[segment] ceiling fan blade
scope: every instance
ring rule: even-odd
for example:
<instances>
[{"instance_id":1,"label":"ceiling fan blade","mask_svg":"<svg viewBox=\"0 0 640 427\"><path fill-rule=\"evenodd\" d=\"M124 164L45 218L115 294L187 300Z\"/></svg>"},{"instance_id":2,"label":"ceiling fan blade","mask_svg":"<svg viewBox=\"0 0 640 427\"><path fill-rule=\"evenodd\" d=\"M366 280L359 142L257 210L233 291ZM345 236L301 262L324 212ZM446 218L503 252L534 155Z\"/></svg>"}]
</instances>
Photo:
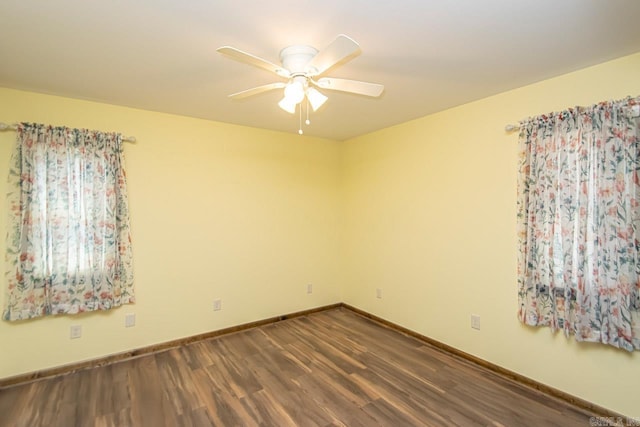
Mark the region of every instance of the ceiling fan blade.
<instances>
[{"instance_id":1,"label":"ceiling fan blade","mask_svg":"<svg viewBox=\"0 0 640 427\"><path fill-rule=\"evenodd\" d=\"M273 83L256 87L239 92L229 95L230 98L237 99L241 99L258 94L271 90L286 87L286 83L282 82L276 82L278 83Z\"/></svg>"},{"instance_id":2,"label":"ceiling fan blade","mask_svg":"<svg viewBox=\"0 0 640 427\"><path fill-rule=\"evenodd\" d=\"M377 97L381 95L384 89L384 85L352 80L333 78L320 78L317 82L313 82L319 87L325 89L354 93L373 97Z\"/></svg>"},{"instance_id":3,"label":"ceiling fan blade","mask_svg":"<svg viewBox=\"0 0 640 427\"><path fill-rule=\"evenodd\" d=\"M233 47L228 46L224 46L217 49L218 52L238 61L246 63L272 72L278 75L287 78L291 77L289 71L273 63Z\"/></svg>"},{"instance_id":4,"label":"ceiling fan blade","mask_svg":"<svg viewBox=\"0 0 640 427\"><path fill-rule=\"evenodd\" d=\"M316 54L309 63L306 68L307 74L310 76L316 76L323 73L338 63L344 60L349 59L359 54L361 50L357 42L345 35L341 34L323 50Z\"/></svg>"}]
</instances>

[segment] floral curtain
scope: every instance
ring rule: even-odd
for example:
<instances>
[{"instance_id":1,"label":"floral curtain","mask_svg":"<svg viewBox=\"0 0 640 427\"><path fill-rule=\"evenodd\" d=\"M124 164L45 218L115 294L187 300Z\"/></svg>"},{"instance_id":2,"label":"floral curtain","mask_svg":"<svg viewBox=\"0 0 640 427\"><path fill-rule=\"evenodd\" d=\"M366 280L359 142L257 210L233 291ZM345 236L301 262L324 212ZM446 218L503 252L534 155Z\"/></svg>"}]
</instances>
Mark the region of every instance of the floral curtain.
<instances>
[{"instance_id":1,"label":"floral curtain","mask_svg":"<svg viewBox=\"0 0 640 427\"><path fill-rule=\"evenodd\" d=\"M127 196L121 134L23 123L18 125L16 146L11 158L7 198L9 211L6 262L7 297L3 318L10 321L21 320L50 314L73 313L107 309L134 301L131 245Z\"/></svg>"},{"instance_id":2,"label":"floral curtain","mask_svg":"<svg viewBox=\"0 0 640 427\"><path fill-rule=\"evenodd\" d=\"M519 254L518 261L519 319L527 325L543 325L575 335L575 340L604 343L630 351L640 350L640 130L638 115L640 97L614 102L605 102L586 108L581 107L522 121L519 142L518 222Z\"/></svg>"}]
</instances>

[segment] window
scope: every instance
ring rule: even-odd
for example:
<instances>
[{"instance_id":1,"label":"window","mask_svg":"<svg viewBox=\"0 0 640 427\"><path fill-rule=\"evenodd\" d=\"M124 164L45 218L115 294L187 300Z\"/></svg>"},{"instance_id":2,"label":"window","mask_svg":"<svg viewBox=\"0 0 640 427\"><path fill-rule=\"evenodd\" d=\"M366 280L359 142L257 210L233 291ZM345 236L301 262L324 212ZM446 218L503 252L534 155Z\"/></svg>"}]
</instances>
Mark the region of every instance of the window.
<instances>
[{"instance_id":1,"label":"window","mask_svg":"<svg viewBox=\"0 0 640 427\"><path fill-rule=\"evenodd\" d=\"M640 137L638 113L639 97L616 102L606 102L586 108L581 107L528 120L521 123L518 195L518 224L519 254L518 262L519 318L524 324L549 326L573 335L580 341L600 342L631 351L640 349Z\"/></svg>"},{"instance_id":2,"label":"window","mask_svg":"<svg viewBox=\"0 0 640 427\"><path fill-rule=\"evenodd\" d=\"M118 134L23 123L18 126L16 147L12 155L9 179L8 205L10 210L7 238L7 272L8 296L4 314L4 320L21 320L50 314L73 313L107 309L134 301L132 263L128 207L121 136Z\"/></svg>"}]
</instances>

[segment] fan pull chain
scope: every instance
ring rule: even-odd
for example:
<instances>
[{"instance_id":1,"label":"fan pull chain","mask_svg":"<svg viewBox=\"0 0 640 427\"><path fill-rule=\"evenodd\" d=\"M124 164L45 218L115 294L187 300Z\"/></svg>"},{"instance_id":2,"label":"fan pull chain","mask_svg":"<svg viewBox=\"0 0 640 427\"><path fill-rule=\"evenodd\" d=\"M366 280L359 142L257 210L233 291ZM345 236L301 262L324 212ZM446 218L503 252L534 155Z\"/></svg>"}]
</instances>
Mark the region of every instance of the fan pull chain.
<instances>
[{"instance_id":1,"label":"fan pull chain","mask_svg":"<svg viewBox=\"0 0 640 427\"><path fill-rule=\"evenodd\" d=\"M303 134L302 125L302 105L300 105L299 114L299 129L298 133L301 135Z\"/></svg>"},{"instance_id":2,"label":"fan pull chain","mask_svg":"<svg viewBox=\"0 0 640 427\"><path fill-rule=\"evenodd\" d=\"M309 113L310 105L308 98L306 98L306 119L305 123L306 125L310 125Z\"/></svg>"}]
</instances>

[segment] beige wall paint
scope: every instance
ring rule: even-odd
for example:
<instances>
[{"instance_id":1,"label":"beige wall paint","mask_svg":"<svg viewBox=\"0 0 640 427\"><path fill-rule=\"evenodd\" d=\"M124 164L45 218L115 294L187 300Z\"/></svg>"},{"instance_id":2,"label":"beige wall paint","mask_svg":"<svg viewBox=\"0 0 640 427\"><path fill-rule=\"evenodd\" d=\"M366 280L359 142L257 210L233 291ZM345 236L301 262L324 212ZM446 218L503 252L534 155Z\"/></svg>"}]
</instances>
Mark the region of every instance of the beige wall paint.
<instances>
[{"instance_id":1,"label":"beige wall paint","mask_svg":"<svg viewBox=\"0 0 640 427\"><path fill-rule=\"evenodd\" d=\"M18 323L0 322L0 378L94 358L274 316L342 301L338 271L339 249L339 143L335 142L176 116L0 88L0 120L6 122L31 121L120 132L137 137L138 143L125 145L126 168L128 173L137 303L103 313L92 313L79 316L59 316ZM0 138L0 186L0 194L6 194L6 176L15 132L1 132ZM0 253L5 251L6 211L4 196L0 200ZM83 338L69 340L70 324L82 324ZM132 311L137 315L136 327L124 329L124 316ZM223 298L223 311L212 310L214 298ZM3 306L6 281L3 274L0 280ZM306 294L306 283L314 284L313 294Z\"/></svg>"},{"instance_id":2,"label":"beige wall paint","mask_svg":"<svg viewBox=\"0 0 640 427\"><path fill-rule=\"evenodd\" d=\"M525 328L517 322L515 214L517 135L505 135L504 126L521 118L573 106L640 94L640 58L637 54L482 100L341 143L126 108L0 88L0 121L31 121L117 131L137 136L139 143L125 145L130 195L138 303L104 313L55 317L13 324L0 321L0 378L80 361L290 312L343 301L516 372L624 414L639 418L635 386L640 380L640 356L597 345L579 344L543 329ZM0 133L0 176L6 176L14 132ZM84 337L69 340L69 325L82 324ZM137 313L137 326L124 329L124 314ZM481 315L481 331L470 330L470 313ZM213 298L224 299L222 312L212 312ZM0 214L0 236L6 234L6 217ZM314 283L314 294L306 295L305 284ZM5 194L6 179L0 179L0 194ZM383 299L375 298L375 288L382 288Z\"/></svg>"},{"instance_id":3,"label":"beige wall paint","mask_svg":"<svg viewBox=\"0 0 640 427\"><path fill-rule=\"evenodd\" d=\"M545 328L537 329L522 326L517 320L516 259L516 206L517 134L505 134L504 126L523 118L579 105L640 94L640 54L630 56L478 101L348 141L344 148L344 255L347 259L344 294L345 302L481 358L597 404L634 417L640 417L637 390L640 379L640 353L631 354L601 345L579 344ZM470 329L470 314L481 315L481 331ZM382 288L383 299L376 299L376 288Z\"/></svg>"}]
</instances>

